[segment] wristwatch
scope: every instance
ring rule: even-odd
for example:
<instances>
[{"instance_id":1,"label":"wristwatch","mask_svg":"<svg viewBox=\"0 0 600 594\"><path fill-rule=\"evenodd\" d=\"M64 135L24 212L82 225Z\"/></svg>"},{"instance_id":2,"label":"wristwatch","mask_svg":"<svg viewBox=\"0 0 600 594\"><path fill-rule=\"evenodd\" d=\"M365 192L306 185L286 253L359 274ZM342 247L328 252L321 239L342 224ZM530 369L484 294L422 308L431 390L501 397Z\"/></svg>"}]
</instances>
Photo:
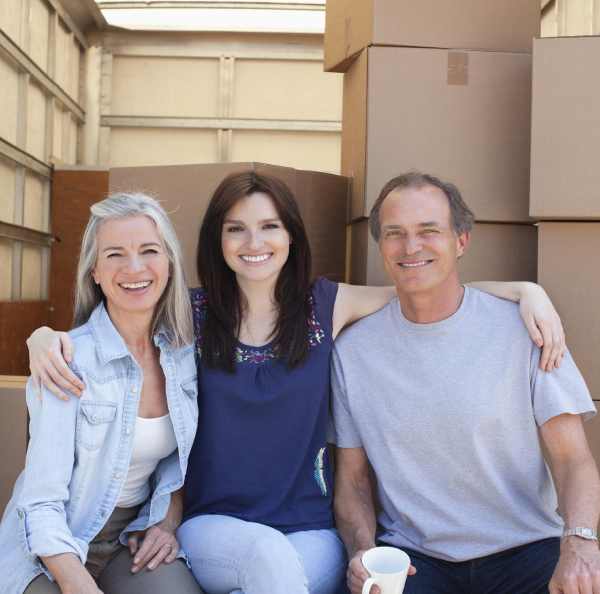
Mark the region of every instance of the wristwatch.
<instances>
[{"instance_id":1,"label":"wristwatch","mask_svg":"<svg viewBox=\"0 0 600 594\"><path fill-rule=\"evenodd\" d=\"M593 529L588 527L575 527L573 528L565 528L562 535L563 538L569 536L576 536L582 538L586 540L598 541L598 536L597 531Z\"/></svg>"}]
</instances>

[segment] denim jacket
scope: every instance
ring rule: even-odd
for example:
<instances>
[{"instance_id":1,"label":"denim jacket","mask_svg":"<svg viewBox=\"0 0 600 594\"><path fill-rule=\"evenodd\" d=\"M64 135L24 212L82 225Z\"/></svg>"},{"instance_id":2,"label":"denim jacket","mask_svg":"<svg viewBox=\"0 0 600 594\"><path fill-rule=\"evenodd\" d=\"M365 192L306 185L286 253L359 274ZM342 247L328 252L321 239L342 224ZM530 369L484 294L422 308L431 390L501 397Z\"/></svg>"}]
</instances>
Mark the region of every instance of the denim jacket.
<instances>
[{"instance_id":1,"label":"denim jacket","mask_svg":"<svg viewBox=\"0 0 600 594\"><path fill-rule=\"evenodd\" d=\"M81 398L71 397L67 403L46 392L39 401L29 380L26 395L30 416L30 438L25 468L18 479L0 525L0 594L21 594L37 575L44 573L51 577L38 557L74 552L85 564L89 544L105 524L115 507L128 471L143 377L142 372L111 321L103 305L98 305L86 324L70 332L74 347L73 371L83 380L86 388ZM127 532L146 529L164 519L170 503L170 494L182 486L196 429L198 416L196 370L193 347L171 348L166 333L159 331L153 339L160 352L160 364L164 373L168 406L178 446L175 452L159 462L150 480L151 494L136 518L121 534L120 539L125 546Z\"/></svg>"}]
</instances>

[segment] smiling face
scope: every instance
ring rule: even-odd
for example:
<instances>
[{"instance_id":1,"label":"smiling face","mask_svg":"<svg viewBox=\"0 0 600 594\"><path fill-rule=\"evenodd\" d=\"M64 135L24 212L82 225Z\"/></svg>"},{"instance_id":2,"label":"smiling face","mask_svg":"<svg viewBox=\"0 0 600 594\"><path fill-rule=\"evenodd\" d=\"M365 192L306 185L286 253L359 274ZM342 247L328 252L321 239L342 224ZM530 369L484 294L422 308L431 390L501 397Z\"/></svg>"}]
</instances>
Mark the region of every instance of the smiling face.
<instances>
[{"instance_id":1,"label":"smiling face","mask_svg":"<svg viewBox=\"0 0 600 594\"><path fill-rule=\"evenodd\" d=\"M125 313L131 314L146 313L152 314L167 285L169 277L169 262L164 245L153 221L147 216L133 216L125 218L109 219L101 224L97 236L98 251L96 263L92 272L93 279L101 288L106 299L110 314Z\"/></svg>"},{"instance_id":2,"label":"smiling face","mask_svg":"<svg viewBox=\"0 0 600 594\"><path fill-rule=\"evenodd\" d=\"M468 233L457 235L452 225L450 208L447 197L442 190L433 186L427 185L415 188L404 188L390 192L383 202L379 214L381 233L379 245L386 270L394 281L399 293L408 294L424 293L445 290L459 285L457 265L458 258L464 253L469 237Z\"/></svg>"},{"instance_id":3,"label":"smiling face","mask_svg":"<svg viewBox=\"0 0 600 594\"><path fill-rule=\"evenodd\" d=\"M281 220L272 200L267 194L255 192L237 201L233 207L226 213L222 227L221 242L223 256L230 269L234 272L239 283L250 282L275 282L280 272L288 259L291 239Z\"/></svg>"}]
</instances>

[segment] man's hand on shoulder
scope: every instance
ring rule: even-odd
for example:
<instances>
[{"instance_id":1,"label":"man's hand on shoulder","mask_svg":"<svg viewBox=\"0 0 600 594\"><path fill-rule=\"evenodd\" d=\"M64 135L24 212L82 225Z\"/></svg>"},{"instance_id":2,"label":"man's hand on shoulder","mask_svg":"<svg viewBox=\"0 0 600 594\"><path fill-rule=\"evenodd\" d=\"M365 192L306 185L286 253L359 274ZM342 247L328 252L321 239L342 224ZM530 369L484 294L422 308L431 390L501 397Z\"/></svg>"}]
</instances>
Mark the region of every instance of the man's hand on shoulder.
<instances>
[{"instance_id":1,"label":"man's hand on shoulder","mask_svg":"<svg viewBox=\"0 0 600 594\"><path fill-rule=\"evenodd\" d=\"M561 551L559 560L549 585L549 594L578 594L583 593L600 594L600 550L597 542L585 540L575 536L571 536L563 539L561 543Z\"/></svg>"}]
</instances>

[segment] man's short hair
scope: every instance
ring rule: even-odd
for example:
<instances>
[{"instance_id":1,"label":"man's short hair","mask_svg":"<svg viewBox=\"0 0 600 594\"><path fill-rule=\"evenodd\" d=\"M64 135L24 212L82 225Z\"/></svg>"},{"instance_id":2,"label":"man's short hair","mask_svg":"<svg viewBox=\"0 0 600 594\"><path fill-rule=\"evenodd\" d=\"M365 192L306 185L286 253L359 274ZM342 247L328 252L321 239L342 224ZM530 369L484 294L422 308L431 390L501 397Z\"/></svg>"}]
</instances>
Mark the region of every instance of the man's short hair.
<instances>
[{"instance_id":1,"label":"man's short hair","mask_svg":"<svg viewBox=\"0 0 600 594\"><path fill-rule=\"evenodd\" d=\"M418 171L411 171L393 178L385 184L371 210L369 218L369 226L372 237L378 242L381 234L380 220L379 215L382 203L391 192L406 188L421 188L425 186L431 186L436 187L443 191L448 200L451 214L452 226L457 235L468 232L472 229L475 218L473 213L465 203L457 187L453 184L442 180L429 174L424 174Z\"/></svg>"}]
</instances>

